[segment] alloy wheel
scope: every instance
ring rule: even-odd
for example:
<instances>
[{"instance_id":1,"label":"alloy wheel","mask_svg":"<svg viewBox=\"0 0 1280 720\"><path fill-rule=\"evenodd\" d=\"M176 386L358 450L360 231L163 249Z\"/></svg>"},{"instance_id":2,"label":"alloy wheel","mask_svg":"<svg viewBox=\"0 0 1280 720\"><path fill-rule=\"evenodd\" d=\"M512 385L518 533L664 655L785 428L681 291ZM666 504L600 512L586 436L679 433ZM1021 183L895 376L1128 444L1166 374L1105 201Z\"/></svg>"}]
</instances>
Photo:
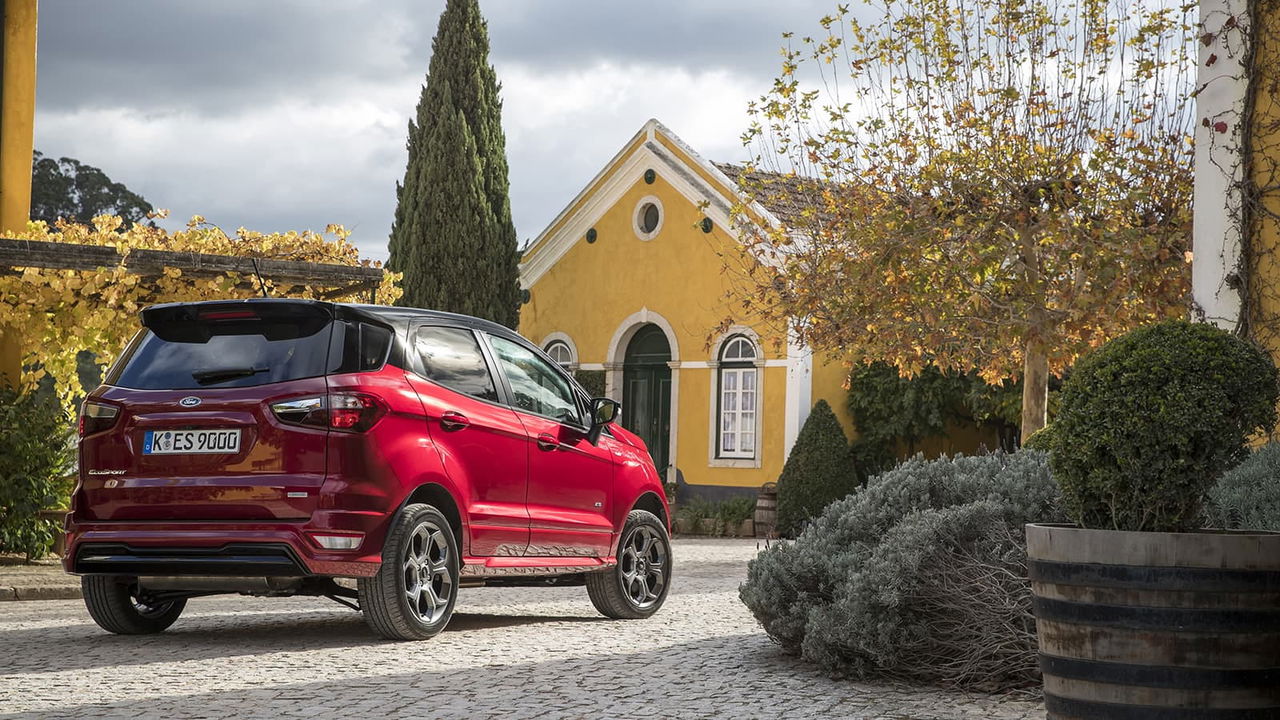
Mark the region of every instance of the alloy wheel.
<instances>
[{"instance_id":1,"label":"alloy wheel","mask_svg":"<svg viewBox=\"0 0 1280 720\"><path fill-rule=\"evenodd\" d=\"M637 525L623 542L619 558L621 582L626 595L638 609L645 610L661 600L666 582L669 559L667 555L666 546L654 528L644 525Z\"/></svg>"},{"instance_id":2,"label":"alloy wheel","mask_svg":"<svg viewBox=\"0 0 1280 720\"><path fill-rule=\"evenodd\" d=\"M455 583L449 568L449 547L443 530L431 521L423 521L409 534L403 556L404 590L409 608L425 623L432 624L440 620L446 612L453 594Z\"/></svg>"}]
</instances>

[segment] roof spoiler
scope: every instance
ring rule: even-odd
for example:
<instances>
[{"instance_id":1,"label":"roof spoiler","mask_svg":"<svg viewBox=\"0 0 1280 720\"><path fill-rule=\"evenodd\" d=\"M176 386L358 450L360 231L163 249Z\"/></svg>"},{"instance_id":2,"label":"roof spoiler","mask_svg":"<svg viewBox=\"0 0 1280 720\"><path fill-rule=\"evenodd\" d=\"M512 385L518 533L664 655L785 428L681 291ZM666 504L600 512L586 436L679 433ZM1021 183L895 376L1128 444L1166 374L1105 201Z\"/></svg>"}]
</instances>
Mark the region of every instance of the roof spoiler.
<instances>
[{"instance_id":1,"label":"roof spoiler","mask_svg":"<svg viewBox=\"0 0 1280 720\"><path fill-rule=\"evenodd\" d=\"M306 300L276 299L254 299L250 300L212 301L188 303L171 303L151 306L141 312L141 324L162 339L171 342L204 343L215 335L260 334L273 341L308 336L317 332L333 319L333 306L328 303Z\"/></svg>"}]
</instances>

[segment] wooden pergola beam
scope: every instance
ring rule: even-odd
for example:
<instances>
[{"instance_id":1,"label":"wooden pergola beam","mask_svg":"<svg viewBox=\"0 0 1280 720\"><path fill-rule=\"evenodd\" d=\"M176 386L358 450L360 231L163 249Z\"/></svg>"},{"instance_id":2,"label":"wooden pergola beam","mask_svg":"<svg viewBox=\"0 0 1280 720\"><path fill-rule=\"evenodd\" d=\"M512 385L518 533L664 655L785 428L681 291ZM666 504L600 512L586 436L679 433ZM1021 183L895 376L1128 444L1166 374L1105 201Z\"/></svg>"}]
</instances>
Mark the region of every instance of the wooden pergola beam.
<instances>
[{"instance_id":1,"label":"wooden pergola beam","mask_svg":"<svg viewBox=\"0 0 1280 720\"><path fill-rule=\"evenodd\" d=\"M185 275L204 277L223 275L230 272L253 277L255 273L254 259L247 257L173 251L134 249L124 258L115 248L48 241L35 241L0 238L0 267L81 270L115 267L123 264L128 272L154 277L162 275L165 268L177 268ZM345 292L379 287L384 271L379 268L264 259L257 259L256 271L272 283L342 288Z\"/></svg>"}]
</instances>

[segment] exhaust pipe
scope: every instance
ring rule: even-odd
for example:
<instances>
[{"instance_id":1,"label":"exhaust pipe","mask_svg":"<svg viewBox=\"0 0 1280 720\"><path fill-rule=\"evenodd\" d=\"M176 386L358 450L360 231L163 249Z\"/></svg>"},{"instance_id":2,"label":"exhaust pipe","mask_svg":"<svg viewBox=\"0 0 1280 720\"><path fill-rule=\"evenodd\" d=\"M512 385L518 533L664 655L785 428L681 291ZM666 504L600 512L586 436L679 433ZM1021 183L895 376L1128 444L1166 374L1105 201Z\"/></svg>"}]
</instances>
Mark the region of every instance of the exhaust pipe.
<instances>
[{"instance_id":1,"label":"exhaust pipe","mask_svg":"<svg viewBox=\"0 0 1280 720\"><path fill-rule=\"evenodd\" d=\"M231 592L259 595L282 594L292 594L301 588L303 578L279 577L194 576L154 576L156 577L138 577L138 583L141 588L151 591Z\"/></svg>"}]
</instances>

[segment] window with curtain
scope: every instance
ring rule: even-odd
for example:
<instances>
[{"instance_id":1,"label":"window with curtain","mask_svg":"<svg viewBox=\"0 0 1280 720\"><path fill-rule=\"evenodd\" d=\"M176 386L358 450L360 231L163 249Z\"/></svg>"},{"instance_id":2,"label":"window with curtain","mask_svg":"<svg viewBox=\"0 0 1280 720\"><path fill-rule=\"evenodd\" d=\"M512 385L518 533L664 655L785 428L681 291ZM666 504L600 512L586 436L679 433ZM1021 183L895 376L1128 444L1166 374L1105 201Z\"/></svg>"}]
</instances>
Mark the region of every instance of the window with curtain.
<instances>
[{"instance_id":1,"label":"window with curtain","mask_svg":"<svg viewBox=\"0 0 1280 720\"><path fill-rule=\"evenodd\" d=\"M718 379L718 429L717 456L723 458L739 458L750 459L755 457L757 442L756 434L758 403L758 369L755 364L757 352L751 340L744 336L735 336L723 343L719 358Z\"/></svg>"}]
</instances>

